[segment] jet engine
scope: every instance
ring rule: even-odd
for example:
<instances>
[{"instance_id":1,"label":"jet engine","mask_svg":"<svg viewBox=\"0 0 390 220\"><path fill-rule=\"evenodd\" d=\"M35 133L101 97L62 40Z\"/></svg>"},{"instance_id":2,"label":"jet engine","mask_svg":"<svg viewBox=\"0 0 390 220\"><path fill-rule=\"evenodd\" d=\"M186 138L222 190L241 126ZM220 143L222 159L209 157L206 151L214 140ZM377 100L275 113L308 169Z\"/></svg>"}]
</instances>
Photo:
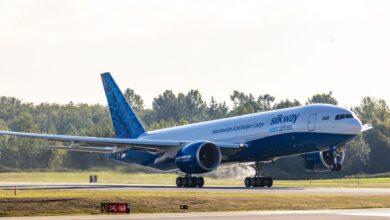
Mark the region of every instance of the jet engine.
<instances>
[{"instance_id":1,"label":"jet engine","mask_svg":"<svg viewBox=\"0 0 390 220\"><path fill-rule=\"evenodd\" d=\"M318 172L339 171L340 171L345 158L345 151L343 150L328 150L330 151L326 151L311 153L303 155L305 168L309 171Z\"/></svg>"},{"instance_id":2,"label":"jet engine","mask_svg":"<svg viewBox=\"0 0 390 220\"><path fill-rule=\"evenodd\" d=\"M175 161L176 164L181 171L189 174L204 173L212 171L220 165L221 161L221 152L218 146L212 142L202 141L198 141L196 142L190 143L182 147L178 152Z\"/></svg>"}]
</instances>

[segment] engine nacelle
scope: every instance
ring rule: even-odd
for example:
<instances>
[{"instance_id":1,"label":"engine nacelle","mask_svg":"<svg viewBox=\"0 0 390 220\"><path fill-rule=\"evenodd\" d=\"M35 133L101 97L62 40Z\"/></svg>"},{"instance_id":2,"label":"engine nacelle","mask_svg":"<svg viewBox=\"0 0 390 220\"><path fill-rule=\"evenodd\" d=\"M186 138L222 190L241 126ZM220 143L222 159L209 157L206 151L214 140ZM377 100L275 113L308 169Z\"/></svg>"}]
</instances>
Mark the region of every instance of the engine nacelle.
<instances>
[{"instance_id":1,"label":"engine nacelle","mask_svg":"<svg viewBox=\"0 0 390 220\"><path fill-rule=\"evenodd\" d=\"M175 162L179 169L183 172L191 174L200 173L204 173L212 171L216 169L220 165L221 161L221 152L218 146L211 142L201 141L197 141L199 142L194 142L186 145L179 150L176 157Z\"/></svg>"},{"instance_id":2,"label":"engine nacelle","mask_svg":"<svg viewBox=\"0 0 390 220\"><path fill-rule=\"evenodd\" d=\"M309 171L318 172L320 172L339 171L341 168L341 164L343 164L345 157L345 151L341 150L342 151L326 151L307 154L303 155L304 159L304 164L305 168Z\"/></svg>"}]
</instances>

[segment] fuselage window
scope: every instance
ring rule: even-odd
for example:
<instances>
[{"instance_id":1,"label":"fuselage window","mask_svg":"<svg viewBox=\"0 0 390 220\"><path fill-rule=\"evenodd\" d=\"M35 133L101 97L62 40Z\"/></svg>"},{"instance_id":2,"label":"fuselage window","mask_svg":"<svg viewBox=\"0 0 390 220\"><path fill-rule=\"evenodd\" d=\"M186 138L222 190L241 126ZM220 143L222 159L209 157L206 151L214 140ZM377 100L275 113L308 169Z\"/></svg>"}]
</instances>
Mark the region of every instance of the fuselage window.
<instances>
[{"instance_id":1,"label":"fuselage window","mask_svg":"<svg viewBox=\"0 0 390 220\"><path fill-rule=\"evenodd\" d=\"M322 120L329 120L329 116L323 116Z\"/></svg>"},{"instance_id":2,"label":"fuselage window","mask_svg":"<svg viewBox=\"0 0 390 220\"><path fill-rule=\"evenodd\" d=\"M344 119L353 118L353 115L351 114L339 114L341 115L336 115L335 120L340 120Z\"/></svg>"}]
</instances>

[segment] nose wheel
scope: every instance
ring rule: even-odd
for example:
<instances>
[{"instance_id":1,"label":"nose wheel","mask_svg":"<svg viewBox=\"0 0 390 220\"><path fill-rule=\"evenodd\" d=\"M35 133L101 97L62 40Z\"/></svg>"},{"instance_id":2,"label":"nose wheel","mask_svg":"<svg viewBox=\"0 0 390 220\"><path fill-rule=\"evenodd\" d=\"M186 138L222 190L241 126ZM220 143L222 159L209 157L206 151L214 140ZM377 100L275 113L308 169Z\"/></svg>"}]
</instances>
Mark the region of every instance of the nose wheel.
<instances>
[{"instance_id":1,"label":"nose wheel","mask_svg":"<svg viewBox=\"0 0 390 220\"><path fill-rule=\"evenodd\" d=\"M187 175L184 177L177 177L176 180L176 186L180 188L182 187L185 188L193 188L197 187L202 188L204 185L204 178L202 177L192 177L191 175Z\"/></svg>"}]
</instances>

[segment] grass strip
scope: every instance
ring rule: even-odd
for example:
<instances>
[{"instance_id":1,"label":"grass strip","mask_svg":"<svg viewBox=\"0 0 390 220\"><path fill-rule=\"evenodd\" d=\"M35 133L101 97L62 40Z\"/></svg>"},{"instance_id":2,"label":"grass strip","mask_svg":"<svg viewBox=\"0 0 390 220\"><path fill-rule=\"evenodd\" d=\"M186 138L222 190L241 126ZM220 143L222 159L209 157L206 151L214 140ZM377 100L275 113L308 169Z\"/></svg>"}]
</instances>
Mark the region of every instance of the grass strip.
<instances>
[{"instance_id":1,"label":"grass strip","mask_svg":"<svg viewBox=\"0 0 390 220\"><path fill-rule=\"evenodd\" d=\"M132 213L170 213L183 212L179 208L180 204L185 204L189 206L189 212L232 211L275 210L297 210L330 209L371 208L390 208L390 196L360 196L337 194L328 195L316 194L256 194L238 193L233 195L228 193L200 192L136 192L114 191L96 191L62 190L29 190L25 191L18 191L15 197L12 191L0 191L0 217L23 216L66 215L95 215L100 214L100 202L127 202L131 203L131 209Z\"/></svg>"}]
</instances>

